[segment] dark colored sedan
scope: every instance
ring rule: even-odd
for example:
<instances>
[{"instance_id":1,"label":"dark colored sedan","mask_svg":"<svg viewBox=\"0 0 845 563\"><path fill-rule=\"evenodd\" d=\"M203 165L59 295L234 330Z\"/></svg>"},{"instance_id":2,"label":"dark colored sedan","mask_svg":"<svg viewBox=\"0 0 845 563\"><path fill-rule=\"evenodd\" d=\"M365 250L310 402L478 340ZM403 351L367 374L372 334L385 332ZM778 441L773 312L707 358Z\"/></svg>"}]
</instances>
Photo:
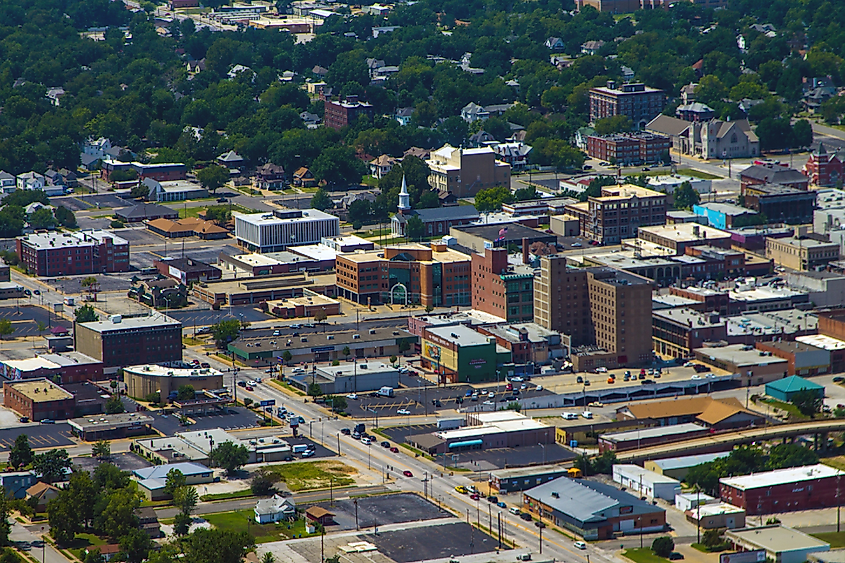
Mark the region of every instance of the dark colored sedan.
<instances>
[{"instance_id":1,"label":"dark colored sedan","mask_svg":"<svg viewBox=\"0 0 845 563\"><path fill-rule=\"evenodd\" d=\"M383 447L386 448L390 448L390 443L387 441L383 441L379 444Z\"/></svg>"}]
</instances>

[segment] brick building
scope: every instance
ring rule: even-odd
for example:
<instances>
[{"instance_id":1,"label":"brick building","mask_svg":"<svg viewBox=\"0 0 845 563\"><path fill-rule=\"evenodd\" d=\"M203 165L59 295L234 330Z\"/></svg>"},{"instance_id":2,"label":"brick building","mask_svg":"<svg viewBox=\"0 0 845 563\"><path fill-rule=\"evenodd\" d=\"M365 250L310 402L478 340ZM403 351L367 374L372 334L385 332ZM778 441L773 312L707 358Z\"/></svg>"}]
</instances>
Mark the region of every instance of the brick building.
<instances>
[{"instance_id":1,"label":"brick building","mask_svg":"<svg viewBox=\"0 0 845 563\"><path fill-rule=\"evenodd\" d=\"M748 515L758 515L825 508L837 506L837 497L844 472L822 464L817 465L789 468L735 477L724 478L720 480L720 496L723 501L746 510Z\"/></svg>"},{"instance_id":2,"label":"brick building","mask_svg":"<svg viewBox=\"0 0 845 563\"><path fill-rule=\"evenodd\" d=\"M590 89L589 94L590 122L594 123L599 119L620 115L628 115L636 129L644 129L647 124L662 112L666 103L666 95L662 90L651 88L641 83L633 83L617 85L616 81L608 81L606 87L598 87Z\"/></svg>"},{"instance_id":3,"label":"brick building","mask_svg":"<svg viewBox=\"0 0 845 563\"><path fill-rule=\"evenodd\" d=\"M74 335L76 350L102 362L107 371L114 371L119 367L138 364L171 362L182 360L181 322L161 314L154 314L150 316L125 318L115 315L106 320L75 324Z\"/></svg>"},{"instance_id":4,"label":"brick building","mask_svg":"<svg viewBox=\"0 0 845 563\"><path fill-rule=\"evenodd\" d=\"M201 282L213 280L217 280L222 278L222 272L219 268L191 258L169 258L154 261L154 265L158 270L161 275L166 276L186 285L191 282Z\"/></svg>"},{"instance_id":5,"label":"brick building","mask_svg":"<svg viewBox=\"0 0 845 563\"><path fill-rule=\"evenodd\" d=\"M125 162L113 160L106 160L102 162L101 174L102 178L108 182L112 182L112 174L117 171L134 171L139 181L149 178L159 182L185 180L187 176L187 166L182 163L169 163L147 164L136 162Z\"/></svg>"},{"instance_id":6,"label":"brick building","mask_svg":"<svg viewBox=\"0 0 845 563\"><path fill-rule=\"evenodd\" d=\"M833 187L841 184L843 179L843 164L836 154L830 155L825 148L823 143L820 143L819 148L811 153L807 162L802 169L802 173L807 177L810 183L818 186Z\"/></svg>"},{"instance_id":7,"label":"brick building","mask_svg":"<svg viewBox=\"0 0 845 563\"><path fill-rule=\"evenodd\" d=\"M645 364L651 360L652 340L651 336L652 282L646 278L618 270L602 267L578 269L567 267L565 256L554 255L541 258L541 274L535 281L535 322L544 328L568 335L570 342L570 356L579 371L602 366L613 367Z\"/></svg>"},{"instance_id":8,"label":"brick building","mask_svg":"<svg viewBox=\"0 0 845 563\"><path fill-rule=\"evenodd\" d=\"M324 122L325 126L338 130L356 122L361 115L366 116L372 120L374 112L372 105L368 103L359 101L358 97L350 95L346 97L344 101L335 101L324 97Z\"/></svg>"},{"instance_id":9,"label":"brick building","mask_svg":"<svg viewBox=\"0 0 845 563\"><path fill-rule=\"evenodd\" d=\"M84 230L70 233L60 232L34 233L16 238L16 249L18 257L30 273L42 277L129 271L129 242L107 231Z\"/></svg>"},{"instance_id":10,"label":"brick building","mask_svg":"<svg viewBox=\"0 0 845 563\"><path fill-rule=\"evenodd\" d=\"M471 306L471 260L464 254L448 248L445 244L431 243L390 246L378 250L338 255L336 261L336 283L338 295L362 304L394 303L399 304L411 303L434 307Z\"/></svg>"},{"instance_id":11,"label":"brick building","mask_svg":"<svg viewBox=\"0 0 845 563\"><path fill-rule=\"evenodd\" d=\"M728 292L695 287L684 288L680 287L670 287L670 294L677 296L682 297L703 303L703 311L708 312L716 312L724 316L728 315L729 311L730 298Z\"/></svg>"},{"instance_id":12,"label":"brick building","mask_svg":"<svg viewBox=\"0 0 845 563\"><path fill-rule=\"evenodd\" d=\"M30 379L32 380L4 382L4 406L28 418L32 421L64 419L74 417L75 400L73 395L47 379Z\"/></svg>"},{"instance_id":13,"label":"brick building","mask_svg":"<svg viewBox=\"0 0 845 563\"><path fill-rule=\"evenodd\" d=\"M669 137L643 132L635 133L620 133L602 136L588 136L587 141L587 154L592 158L620 165L639 165L667 161L671 143Z\"/></svg>"},{"instance_id":14,"label":"brick building","mask_svg":"<svg viewBox=\"0 0 845 563\"><path fill-rule=\"evenodd\" d=\"M741 192L745 206L765 216L768 222L773 223L805 224L813 222L813 214L817 195L815 191L809 191L783 185L765 184L748 184L742 183Z\"/></svg>"},{"instance_id":15,"label":"brick building","mask_svg":"<svg viewBox=\"0 0 845 563\"><path fill-rule=\"evenodd\" d=\"M533 269L523 264L509 264L507 248L489 248L480 253L474 253L471 258L472 309L480 310L504 318L509 322L532 322L534 317L533 304L534 275Z\"/></svg>"},{"instance_id":16,"label":"brick building","mask_svg":"<svg viewBox=\"0 0 845 563\"><path fill-rule=\"evenodd\" d=\"M829 350L798 341L785 341L779 340L768 342L755 342L756 349L767 352L776 357L786 359L788 363L788 375L811 376L829 373L831 365L831 354Z\"/></svg>"},{"instance_id":17,"label":"brick building","mask_svg":"<svg viewBox=\"0 0 845 563\"><path fill-rule=\"evenodd\" d=\"M727 323L721 319L718 313L702 313L686 308L655 310L652 315L652 336L655 352L675 358L685 358L692 357L694 349L703 347L705 343L713 343L727 340Z\"/></svg>"},{"instance_id":18,"label":"brick building","mask_svg":"<svg viewBox=\"0 0 845 563\"><path fill-rule=\"evenodd\" d=\"M794 169L775 164L756 164L747 168L740 173L740 182L743 189L749 186L769 184L781 185L804 191L808 189L809 180L805 175Z\"/></svg>"},{"instance_id":19,"label":"brick building","mask_svg":"<svg viewBox=\"0 0 845 563\"><path fill-rule=\"evenodd\" d=\"M604 186L600 197L590 197L587 202L571 204L565 207L565 213L579 219L581 235L600 244L617 244L624 238L636 237L640 227L666 224L666 194L634 185L627 184L620 186Z\"/></svg>"}]
</instances>

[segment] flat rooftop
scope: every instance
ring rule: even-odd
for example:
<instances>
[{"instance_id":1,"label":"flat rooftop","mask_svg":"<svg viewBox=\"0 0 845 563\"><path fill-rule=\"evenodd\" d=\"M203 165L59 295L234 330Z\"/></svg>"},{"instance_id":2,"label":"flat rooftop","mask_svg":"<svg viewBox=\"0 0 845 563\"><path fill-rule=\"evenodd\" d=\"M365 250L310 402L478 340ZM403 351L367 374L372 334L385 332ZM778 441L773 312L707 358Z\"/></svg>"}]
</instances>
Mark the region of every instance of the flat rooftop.
<instances>
[{"instance_id":1,"label":"flat rooftop","mask_svg":"<svg viewBox=\"0 0 845 563\"><path fill-rule=\"evenodd\" d=\"M840 245L836 242L827 242L818 240L811 238L800 238L793 237L789 238L782 238L774 239L777 243L790 246L796 248L808 248L808 249L824 247L837 247Z\"/></svg>"},{"instance_id":2,"label":"flat rooftop","mask_svg":"<svg viewBox=\"0 0 845 563\"><path fill-rule=\"evenodd\" d=\"M152 364L144 364L140 365L128 366L122 369L126 372L146 376L164 377L187 378L213 377L222 375L222 371L212 368L189 369L168 367Z\"/></svg>"},{"instance_id":3,"label":"flat rooftop","mask_svg":"<svg viewBox=\"0 0 845 563\"><path fill-rule=\"evenodd\" d=\"M110 237L115 245L127 245L128 241L107 231L97 230L99 231L89 230L70 233L61 232L33 233L21 237L24 243L39 250L66 248L75 248L86 245L100 244L104 238Z\"/></svg>"},{"instance_id":4,"label":"flat rooftop","mask_svg":"<svg viewBox=\"0 0 845 563\"><path fill-rule=\"evenodd\" d=\"M680 484L678 480L655 472L633 464L617 464L613 466L615 471L617 467L629 475L633 475L639 477L652 483L671 483Z\"/></svg>"},{"instance_id":5,"label":"flat rooftop","mask_svg":"<svg viewBox=\"0 0 845 563\"><path fill-rule=\"evenodd\" d=\"M556 465L542 465L540 466L535 466L511 469L498 470L490 472L491 476L501 479L510 479L528 477L536 475L551 473L567 473L567 468Z\"/></svg>"},{"instance_id":6,"label":"flat rooftop","mask_svg":"<svg viewBox=\"0 0 845 563\"><path fill-rule=\"evenodd\" d=\"M719 503L705 504L692 509L693 516L698 516L699 518L716 516L726 514L736 514L743 513L746 511L739 507L726 503L721 502Z\"/></svg>"},{"instance_id":7,"label":"flat rooftop","mask_svg":"<svg viewBox=\"0 0 845 563\"><path fill-rule=\"evenodd\" d=\"M349 375L356 374L362 376L378 373L396 373L398 369L382 362L365 360L357 362L346 362L336 366L322 366L317 368L317 373L324 376L327 376L333 379L341 375Z\"/></svg>"},{"instance_id":8,"label":"flat rooftop","mask_svg":"<svg viewBox=\"0 0 845 563\"><path fill-rule=\"evenodd\" d=\"M731 452L719 452L712 453L661 459L657 460L653 460L653 463L664 470L669 470L696 466L701 464L710 462L720 458L727 457Z\"/></svg>"},{"instance_id":9,"label":"flat rooftop","mask_svg":"<svg viewBox=\"0 0 845 563\"><path fill-rule=\"evenodd\" d=\"M452 325L441 327L427 327L426 331L431 334L449 342L463 346L472 346L485 345L489 344L490 337L481 334L464 325Z\"/></svg>"},{"instance_id":10,"label":"flat rooftop","mask_svg":"<svg viewBox=\"0 0 845 563\"><path fill-rule=\"evenodd\" d=\"M209 291L230 295L255 291L255 292L280 288L309 287L321 287L334 286L336 282L335 273L315 274L292 273L273 276L250 277L242 279L208 282L205 287Z\"/></svg>"},{"instance_id":11,"label":"flat rooftop","mask_svg":"<svg viewBox=\"0 0 845 563\"><path fill-rule=\"evenodd\" d=\"M156 328L169 326L178 327L182 326L181 322L177 320L160 313L153 313L152 315L137 317L124 317L118 322L107 319L102 321L97 321L85 323L81 323L80 326L98 332L102 333L135 329Z\"/></svg>"},{"instance_id":12,"label":"flat rooftop","mask_svg":"<svg viewBox=\"0 0 845 563\"><path fill-rule=\"evenodd\" d=\"M707 227L694 223L676 223L671 225L646 226L637 228L639 233L648 233L663 238L682 243L716 239L730 238L730 233L711 227ZM698 234L694 234L694 229Z\"/></svg>"},{"instance_id":13,"label":"flat rooftop","mask_svg":"<svg viewBox=\"0 0 845 563\"><path fill-rule=\"evenodd\" d=\"M444 251L438 251L428 246L420 245L404 245L399 248L407 248L410 250L431 250L432 260L420 260L417 262L439 262L443 263L452 262L469 262L471 257L461 252L448 248ZM346 260L357 263L364 262L372 262L381 260L385 260L384 256L385 254L383 249L360 251L338 254Z\"/></svg>"},{"instance_id":14,"label":"flat rooftop","mask_svg":"<svg viewBox=\"0 0 845 563\"><path fill-rule=\"evenodd\" d=\"M802 532L785 526L776 525L753 528L745 528L726 531L726 536L730 539L735 538L747 544L752 545L772 553L776 553L811 549L817 548L821 551L829 550L829 544Z\"/></svg>"},{"instance_id":15,"label":"flat rooftop","mask_svg":"<svg viewBox=\"0 0 845 563\"><path fill-rule=\"evenodd\" d=\"M152 424L154 420L151 416L139 413L123 413L119 414L108 415L104 414L72 419L68 421L70 425L84 431L93 431L99 429L107 429L141 425L148 425Z\"/></svg>"},{"instance_id":16,"label":"flat rooftop","mask_svg":"<svg viewBox=\"0 0 845 563\"><path fill-rule=\"evenodd\" d=\"M726 323L716 314L704 313L691 309L690 308L676 308L653 310L652 316L675 324L680 324L693 329L700 329L721 326Z\"/></svg>"},{"instance_id":17,"label":"flat rooftop","mask_svg":"<svg viewBox=\"0 0 845 563\"><path fill-rule=\"evenodd\" d=\"M432 433L437 437L445 441L453 440L472 439L491 434L513 432L528 430L538 430L549 429L550 433L554 431L553 427L544 424L535 420L529 418L515 419L475 426L465 427L458 429Z\"/></svg>"},{"instance_id":18,"label":"flat rooftop","mask_svg":"<svg viewBox=\"0 0 845 563\"><path fill-rule=\"evenodd\" d=\"M73 399L74 395L46 379L35 379L33 380L24 380L9 382L4 382L4 387L9 387L20 393L29 399L36 403L40 403Z\"/></svg>"},{"instance_id":19,"label":"flat rooftop","mask_svg":"<svg viewBox=\"0 0 845 563\"><path fill-rule=\"evenodd\" d=\"M625 442L640 439L646 439L664 437L679 435L700 431L707 431L707 427L697 424L688 423L670 426L656 427L601 435L599 438L617 442Z\"/></svg>"},{"instance_id":20,"label":"flat rooftop","mask_svg":"<svg viewBox=\"0 0 845 563\"><path fill-rule=\"evenodd\" d=\"M614 199L628 199L634 197L640 198L655 197L665 197L665 194L651 189L631 184L626 184L619 186L606 186L602 187L602 196L591 199L603 201L611 201Z\"/></svg>"},{"instance_id":21,"label":"flat rooftop","mask_svg":"<svg viewBox=\"0 0 845 563\"><path fill-rule=\"evenodd\" d=\"M232 213L233 218L239 220L258 226L268 226L318 220L331 220L338 221L338 217L316 209L306 209L301 211L301 216L294 216L283 218L278 217L271 212L246 214L247 213L235 212Z\"/></svg>"},{"instance_id":22,"label":"flat rooftop","mask_svg":"<svg viewBox=\"0 0 845 563\"><path fill-rule=\"evenodd\" d=\"M281 355L285 349L294 350L304 348L310 349L314 347L327 346L366 344L370 342L393 340L400 338L418 339L417 337L402 329L386 328L355 331L344 331L321 333L307 333L296 337L283 335L279 336L266 335L258 336L243 335L229 344L240 350L255 349L273 351ZM291 345L286 345L287 340L291 340ZM329 336L333 337L330 341Z\"/></svg>"},{"instance_id":23,"label":"flat rooftop","mask_svg":"<svg viewBox=\"0 0 845 563\"><path fill-rule=\"evenodd\" d=\"M845 475L845 472L823 464L788 468L736 477L732 477L720 479L720 483L741 490L749 490L769 487L784 484L803 482Z\"/></svg>"},{"instance_id":24,"label":"flat rooftop","mask_svg":"<svg viewBox=\"0 0 845 563\"><path fill-rule=\"evenodd\" d=\"M760 365L787 364L788 360L774 356L765 356L763 352L755 349L746 350L744 345L738 344L721 347L701 348L695 349L695 352L711 359L716 360L735 365L738 368Z\"/></svg>"},{"instance_id":25,"label":"flat rooftop","mask_svg":"<svg viewBox=\"0 0 845 563\"><path fill-rule=\"evenodd\" d=\"M727 331L729 336L748 334L760 335L783 334L791 334L816 330L818 326L818 317L810 312L796 309L778 311L770 311L758 313L746 313L742 315L727 317Z\"/></svg>"},{"instance_id":26,"label":"flat rooftop","mask_svg":"<svg viewBox=\"0 0 845 563\"><path fill-rule=\"evenodd\" d=\"M320 244L314 244L310 245L292 246L288 247L289 252L317 261L332 261L336 259L338 252L330 247Z\"/></svg>"},{"instance_id":27,"label":"flat rooftop","mask_svg":"<svg viewBox=\"0 0 845 563\"><path fill-rule=\"evenodd\" d=\"M845 341L824 335L809 335L805 336L800 336L796 337L796 341L808 344L828 351L841 350L845 349Z\"/></svg>"}]
</instances>

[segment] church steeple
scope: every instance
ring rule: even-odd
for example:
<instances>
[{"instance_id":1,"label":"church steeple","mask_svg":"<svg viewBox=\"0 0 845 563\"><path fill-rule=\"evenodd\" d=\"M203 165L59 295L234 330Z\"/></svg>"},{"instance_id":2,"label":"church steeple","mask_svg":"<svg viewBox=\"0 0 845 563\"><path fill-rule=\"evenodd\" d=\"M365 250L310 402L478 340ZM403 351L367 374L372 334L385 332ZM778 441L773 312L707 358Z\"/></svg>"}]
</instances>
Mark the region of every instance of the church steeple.
<instances>
[{"instance_id":1,"label":"church steeple","mask_svg":"<svg viewBox=\"0 0 845 563\"><path fill-rule=\"evenodd\" d=\"M401 188L399 196L398 211L401 213L411 210L410 201L410 197L407 188L405 176L403 175Z\"/></svg>"}]
</instances>

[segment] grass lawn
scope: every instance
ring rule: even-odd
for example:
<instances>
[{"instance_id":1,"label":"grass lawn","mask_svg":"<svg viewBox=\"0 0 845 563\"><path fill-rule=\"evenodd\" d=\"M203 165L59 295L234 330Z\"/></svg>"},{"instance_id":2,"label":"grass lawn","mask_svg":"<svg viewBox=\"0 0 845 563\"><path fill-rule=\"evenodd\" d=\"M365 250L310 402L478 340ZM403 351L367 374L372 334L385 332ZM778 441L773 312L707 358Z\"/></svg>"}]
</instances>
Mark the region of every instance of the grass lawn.
<instances>
[{"instance_id":1,"label":"grass lawn","mask_svg":"<svg viewBox=\"0 0 845 563\"><path fill-rule=\"evenodd\" d=\"M315 461L313 462L298 462L281 465L273 465L266 467L269 472L275 474L280 480L285 482L289 489L294 492L304 490L328 488L333 484L335 488L353 485L355 481L349 476L357 472L353 468L338 461Z\"/></svg>"},{"instance_id":2,"label":"grass lawn","mask_svg":"<svg viewBox=\"0 0 845 563\"><path fill-rule=\"evenodd\" d=\"M842 470L845 470L845 456L837 456L833 457L824 458L820 459L820 463L822 463L831 467Z\"/></svg>"},{"instance_id":3,"label":"grass lawn","mask_svg":"<svg viewBox=\"0 0 845 563\"><path fill-rule=\"evenodd\" d=\"M825 542L829 542L831 549L845 547L845 532L826 532L828 533L823 533L809 534L812 536Z\"/></svg>"},{"instance_id":4,"label":"grass lawn","mask_svg":"<svg viewBox=\"0 0 845 563\"><path fill-rule=\"evenodd\" d=\"M189 346L193 346L205 344L207 342L202 340L188 337L183 337L182 340L184 345Z\"/></svg>"},{"instance_id":5,"label":"grass lawn","mask_svg":"<svg viewBox=\"0 0 845 563\"><path fill-rule=\"evenodd\" d=\"M681 168L677 170L677 174L690 176L696 178L708 180L719 179L720 176L715 175L694 169L688 168Z\"/></svg>"},{"instance_id":6,"label":"grass lawn","mask_svg":"<svg viewBox=\"0 0 845 563\"><path fill-rule=\"evenodd\" d=\"M378 184L379 180L377 178L367 175L369 176L364 176L362 180L362 183L368 186L376 187Z\"/></svg>"},{"instance_id":7,"label":"grass lawn","mask_svg":"<svg viewBox=\"0 0 845 563\"><path fill-rule=\"evenodd\" d=\"M652 549L648 548L635 548L624 551L622 555L631 560L637 563L665 563L669 561L668 559L660 557L653 553Z\"/></svg>"},{"instance_id":8,"label":"grass lawn","mask_svg":"<svg viewBox=\"0 0 845 563\"><path fill-rule=\"evenodd\" d=\"M305 522L301 519L293 523L267 524L256 524L253 510L242 510L240 511L219 513L204 515L205 519L216 528L249 533L255 537L256 543L264 543L301 535L305 537L309 536L305 531Z\"/></svg>"},{"instance_id":9,"label":"grass lawn","mask_svg":"<svg viewBox=\"0 0 845 563\"><path fill-rule=\"evenodd\" d=\"M270 383L279 387L285 390L293 393L300 396L306 396L301 390L297 389L290 385L286 383L279 381L275 380L271 380Z\"/></svg>"},{"instance_id":10,"label":"grass lawn","mask_svg":"<svg viewBox=\"0 0 845 563\"><path fill-rule=\"evenodd\" d=\"M94 547L104 545L108 542L105 540L93 534L85 533L76 534L74 541L68 546L68 551L81 560L85 560L85 550Z\"/></svg>"},{"instance_id":11,"label":"grass lawn","mask_svg":"<svg viewBox=\"0 0 845 563\"><path fill-rule=\"evenodd\" d=\"M785 403L774 399L763 399L762 402L766 403L782 411L786 411L788 414L790 419L807 419L810 418L801 413L795 405L789 403Z\"/></svg>"},{"instance_id":12,"label":"grass lawn","mask_svg":"<svg viewBox=\"0 0 845 563\"><path fill-rule=\"evenodd\" d=\"M246 498L254 496L250 489L245 489L247 490L240 491L221 493L201 495L200 500L204 502L224 500L242 498Z\"/></svg>"},{"instance_id":13,"label":"grass lawn","mask_svg":"<svg viewBox=\"0 0 845 563\"><path fill-rule=\"evenodd\" d=\"M178 209L179 217L181 219L190 218L194 218L198 217L199 212L205 209L201 207L186 207L184 206Z\"/></svg>"}]
</instances>

